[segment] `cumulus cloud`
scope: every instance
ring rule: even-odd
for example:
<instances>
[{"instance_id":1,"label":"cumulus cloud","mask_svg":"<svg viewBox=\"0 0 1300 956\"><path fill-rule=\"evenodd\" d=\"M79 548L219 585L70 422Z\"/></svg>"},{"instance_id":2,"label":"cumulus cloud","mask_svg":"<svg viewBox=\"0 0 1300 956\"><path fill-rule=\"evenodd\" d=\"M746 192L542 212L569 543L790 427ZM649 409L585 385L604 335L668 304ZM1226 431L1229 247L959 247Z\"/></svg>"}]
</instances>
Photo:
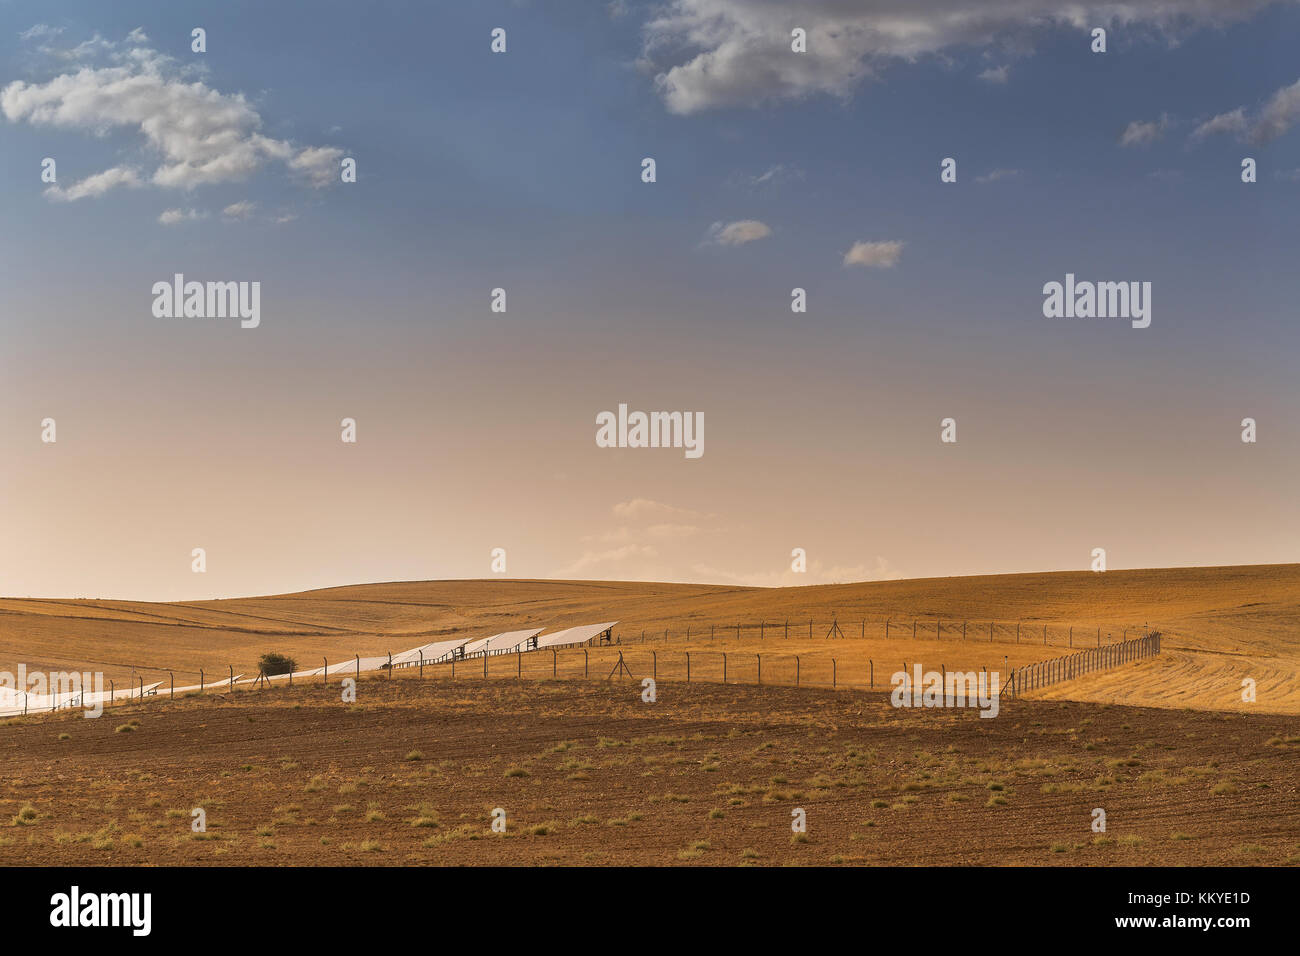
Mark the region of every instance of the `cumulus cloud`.
<instances>
[{"instance_id":1,"label":"cumulus cloud","mask_svg":"<svg viewBox=\"0 0 1300 956\"><path fill-rule=\"evenodd\" d=\"M207 213L192 209L173 208L166 210L158 216L158 222L166 226L176 225L203 219L207 217Z\"/></svg>"},{"instance_id":2,"label":"cumulus cloud","mask_svg":"<svg viewBox=\"0 0 1300 956\"><path fill-rule=\"evenodd\" d=\"M1300 119L1300 79L1296 83L1277 89L1257 112L1250 114L1244 106L1216 115L1197 126L1190 137L1196 142L1215 135L1228 134L1257 145L1263 145L1276 139L1288 132Z\"/></svg>"},{"instance_id":3,"label":"cumulus cloud","mask_svg":"<svg viewBox=\"0 0 1300 956\"><path fill-rule=\"evenodd\" d=\"M248 219L256 209L256 203L249 200L243 200L226 206L222 211L223 218L233 221L240 221Z\"/></svg>"},{"instance_id":4,"label":"cumulus cloud","mask_svg":"<svg viewBox=\"0 0 1300 956\"><path fill-rule=\"evenodd\" d=\"M63 32L63 27L53 27L47 24L36 24L27 30L22 31L18 34L21 40L26 41L41 39L47 39L55 37Z\"/></svg>"},{"instance_id":5,"label":"cumulus cloud","mask_svg":"<svg viewBox=\"0 0 1300 956\"><path fill-rule=\"evenodd\" d=\"M1009 77L1010 67L1009 63L998 67L986 69L978 74L978 79L994 85L1001 85L1007 83Z\"/></svg>"},{"instance_id":6,"label":"cumulus cloud","mask_svg":"<svg viewBox=\"0 0 1300 956\"><path fill-rule=\"evenodd\" d=\"M14 81L0 90L0 110L9 121L100 135L121 130L135 132L161 161L147 178L155 186L177 190L244 180L269 162L279 162L314 186L329 182L324 169L343 152L332 147L301 146L263 134L261 116L241 93L222 93L196 78L202 70L184 65L148 47L145 33L134 29L121 44L97 36L68 51L44 51L76 61L104 58L102 63L77 63L45 82ZM121 176L120 168L113 185L134 184Z\"/></svg>"},{"instance_id":7,"label":"cumulus cloud","mask_svg":"<svg viewBox=\"0 0 1300 956\"><path fill-rule=\"evenodd\" d=\"M1199 26L1217 26L1249 17L1273 0L1077 0L1065 5L1056 0L829 0L805 0L795 7L779 0L669 0L644 24L642 61L670 112L686 115L710 109L791 100L818 93L847 97L861 82L885 65L963 49L1026 49L1034 32L1063 27L1083 30L1112 22L1151 29L1173 38ZM792 53L790 30L797 25L808 31L808 53ZM1000 67L983 78L996 82Z\"/></svg>"},{"instance_id":8,"label":"cumulus cloud","mask_svg":"<svg viewBox=\"0 0 1300 956\"><path fill-rule=\"evenodd\" d=\"M1158 120L1150 121L1132 121L1126 126L1119 139L1120 147L1147 146L1161 139L1172 124L1168 114L1162 114Z\"/></svg>"},{"instance_id":9,"label":"cumulus cloud","mask_svg":"<svg viewBox=\"0 0 1300 956\"><path fill-rule=\"evenodd\" d=\"M904 243L900 240L886 240L882 241L856 241L842 259L845 267L856 265L877 268L892 268L899 262Z\"/></svg>"},{"instance_id":10,"label":"cumulus cloud","mask_svg":"<svg viewBox=\"0 0 1300 956\"><path fill-rule=\"evenodd\" d=\"M1209 136L1227 133L1240 135L1246 131L1248 124L1243 107L1231 111L1219 114L1197 126L1192 135L1192 140L1200 140Z\"/></svg>"},{"instance_id":11,"label":"cumulus cloud","mask_svg":"<svg viewBox=\"0 0 1300 956\"><path fill-rule=\"evenodd\" d=\"M113 167L98 173L88 176L65 189L54 184L46 188L44 193L48 198L58 201L73 201L84 198L98 197L118 186L138 187L143 184L137 171L129 167Z\"/></svg>"},{"instance_id":12,"label":"cumulus cloud","mask_svg":"<svg viewBox=\"0 0 1300 956\"><path fill-rule=\"evenodd\" d=\"M334 182L339 175L343 150L333 147L310 147L300 151L289 160L289 166L304 175L313 187L320 188Z\"/></svg>"},{"instance_id":13,"label":"cumulus cloud","mask_svg":"<svg viewBox=\"0 0 1300 956\"><path fill-rule=\"evenodd\" d=\"M729 223L716 222L711 225L706 238L706 242L714 244L731 246L743 244L768 237L772 230L766 224L756 220L742 220Z\"/></svg>"}]
</instances>

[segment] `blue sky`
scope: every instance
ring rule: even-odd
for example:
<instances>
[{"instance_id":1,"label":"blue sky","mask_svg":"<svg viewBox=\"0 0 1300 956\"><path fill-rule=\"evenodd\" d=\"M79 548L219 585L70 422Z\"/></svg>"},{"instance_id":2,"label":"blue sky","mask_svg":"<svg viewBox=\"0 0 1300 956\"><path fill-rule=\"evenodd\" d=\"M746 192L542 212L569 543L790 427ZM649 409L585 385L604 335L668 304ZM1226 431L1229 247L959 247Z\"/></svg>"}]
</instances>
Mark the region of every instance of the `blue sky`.
<instances>
[{"instance_id":1,"label":"blue sky","mask_svg":"<svg viewBox=\"0 0 1300 956\"><path fill-rule=\"evenodd\" d=\"M331 564L276 578L258 564L214 589L264 590L369 577L478 576L489 539L527 531L521 573L777 582L790 536L825 539L823 571L875 573L879 559L909 575L1076 567L1082 544L1040 545L1027 518L1011 551L982 551L980 528L947 556L921 550L900 530L877 533L867 554L852 542L886 520L840 485L802 485L787 527L761 505L789 491L762 463L791 458L859 474L907 462L898 483L919 489L938 417L963 408L990 457L960 492L931 486L928 496L971 498L930 530L961 525L985 492L1005 508L998 467L1030 468L1036 514L1068 513L1087 488L1110 488L1091 520L1118 514L1131 565L1294 560L1286 470L1297 462L1295 277L1300 150L1296 4L1238 0L1206 17L1192 0L1127 4L1081 3L1079 19L1055 19L1050 3L993 0L963 20L957 0L782 6L751 0L681 0L677 3L273 4L22 3L0 2L0 90L6 91L0 161L8 228L0 236L10 494L47 509L27 458L31 418L59 402L91 417L102 440L120 422L157 415L150 437L114 438L160 462L186 441L190 464L266 452L212 440L220 411L192 409L191 428L151 403L177 390L224 396L224 409L301 424L326 400L370 408L399 435L430 423L429 446L477 435L479 454L436 465L414 451L406 466L453 483L441 497L465 496L527 451L531 470L563 475L590 454L590 416L623 400L713 411L717 466L581 467L582 485L522 493L498 529L486 503L459 508L494 530L451 532L435 558ZM155 183L160 157L136 124L101 130L85 112L60 125L39 122L18 94L85 69L110 68L143 49L166 82L243 96L265 135L292 157L323 151L316 168L268 158L218 181ZM141 290L179 270L197 278L260 278L269 311L255 340L215 326L157 327ZM592 546L612 508L634 495L720 521L707 554L646 544L641 566ZM1041 286L1070 272L1089 279L1150 280L1156 289L1151 329L1044 320ZM1218 550L1134 526L1115 476L1154 451L1153 495L1168 498L1168 528L1214 515ZM168 592L189 585L148 572L56 571L59 544L48 542L44 570L10 573L15 588ZM1253 412L1286 450L1204 502L1194 477L1230 465L1239 418ZM50 197L37 177L42 156L56 157L61 189L109 168L135 169L142 183L67 202ZM807 23L817 66L801 74L772 70L792 24ZM896 265L845 266L844 253L858 241L903 243ZM767 237L735 246L708 242L710 225L750 220L767 225ZM387 495L378 461L367 492L420 510L431 481ZM1244 494L1262 510L1234 542L1224 538ZM343 156L357 158L358 183L311 178ZM853 538L819 498L859 510ZM486 316L487 289L509 289L509 314ZM174 512L178 542L202 510L198 501ZM1107 54L1089 52L1089 24L1109 27ZM810 313L790 314L791 287L809 289ZM958 183L939 183L939 161L957 158ZM1258 183L1240 182L1241 157L1259 161ZM507 29L508 53L489 52L491 28ZM192 27L207 29L208 53L189 52ZM639 182L641 157L656 158L658 182ZM100 53L71 59L67 51L101 37ZM771 562L747 560L770 537ZM1216 116L1229 132L1197 133Z\"/></svg>"}]
</instances>

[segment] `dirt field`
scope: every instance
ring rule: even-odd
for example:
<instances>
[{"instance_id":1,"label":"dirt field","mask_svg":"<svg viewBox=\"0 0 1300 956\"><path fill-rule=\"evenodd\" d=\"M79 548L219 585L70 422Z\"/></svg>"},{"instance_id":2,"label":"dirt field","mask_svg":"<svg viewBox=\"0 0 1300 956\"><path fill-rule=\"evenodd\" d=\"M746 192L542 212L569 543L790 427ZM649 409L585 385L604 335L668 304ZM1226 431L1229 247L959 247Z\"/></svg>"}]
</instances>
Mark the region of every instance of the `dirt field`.
<instances>
[{"instance_id":1,"label":"dirt field","mask_svg":"<svg viewBox=\"0 0 1300 956\"><path fill-rule=\"evenodd\" d=\"M793 683L796 654L802 658L803 682L830 686L834 658L841 685L867 686L870 661L892 670L917 659L928 667L1005 668L1125 635L1149 625L1164 632L1160 661L1090 676L1044 692L1048 696L1133 704L1300 714L1300 565L1008 575L770 589L642 583L538 581L456 581L361 585L289 595L187 603L0 599L0 670L96 669L122 684L175 679L177 687L234 672L254 674L259 655L272 649L293 655L304 669L358 655L379 655L450 637L476 637L527 626L561 627L617 618L617 633L631 653L658 651L669 669L684 670L683 653L695 654L693 664L720 678L723 652L736 679L754 680L761 653L767 680ZM1243 704L1240 684L1246 676L1258 681L1257 701ZM533 675L546 677L551 662L544 657L527 661ZM845 638L826 640L831 621L838 619ZM492 664L513 671L513 662Z\"/></svg>"},{"instance_id":2,"label":"dirt field","mask_svg":"<svg viewBox=\"0 0 1300 956\"><path fill-rule=\"evenodd\" d=\"M573 680L419 681L376 677L360 681L357 704L343 703L336 682L114 707L96 720L69 713L12 720L0 728L4 764L0 864L647 864L1096 864L1300 864L1300 722L1295 718L1039 701L1005 701L998 719L980 719L975 711L894 709L883 693L660 682L657 703L642 703L639 684ZM806 810L808 833L799 838L790 830L792 808ZM207 813L207 833L191 833L191 810ZM490 832L491 812L506 810L506 834ZM1094 807L1108 814L1105 835L1090 830Z\"/></svg>"}]
</instances>

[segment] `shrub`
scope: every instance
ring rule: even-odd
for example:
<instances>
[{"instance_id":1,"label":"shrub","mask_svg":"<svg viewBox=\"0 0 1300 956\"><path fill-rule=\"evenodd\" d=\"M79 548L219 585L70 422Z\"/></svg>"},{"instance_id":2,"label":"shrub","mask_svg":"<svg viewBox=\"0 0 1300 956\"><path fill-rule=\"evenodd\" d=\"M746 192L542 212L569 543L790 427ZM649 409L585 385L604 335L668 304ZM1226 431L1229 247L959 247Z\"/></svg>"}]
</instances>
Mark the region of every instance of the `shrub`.
<instances>
[{"instance_id":1,"label":"shrub","mask_svg":"<svg viewBox=\"0 0 1300 956\"><path fill-rule=\"evenodd\" d=\"M270 652L262 655L258 664L260 673L269 676L287 674L297 670L297 662L286 655L276 652Z\"/></svg>"}]
</instances>

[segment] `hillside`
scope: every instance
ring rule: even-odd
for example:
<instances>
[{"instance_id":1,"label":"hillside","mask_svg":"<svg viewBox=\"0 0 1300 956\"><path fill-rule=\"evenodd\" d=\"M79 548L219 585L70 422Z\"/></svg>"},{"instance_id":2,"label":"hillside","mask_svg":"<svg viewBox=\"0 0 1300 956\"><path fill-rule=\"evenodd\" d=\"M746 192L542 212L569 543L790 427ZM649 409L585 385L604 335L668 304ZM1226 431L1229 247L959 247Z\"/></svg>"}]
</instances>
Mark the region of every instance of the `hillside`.
<instances>
[{"instance_id":1,"label":"hillside","mask_svg":"<svg viewBox=\"0 0 1300 956\"><path fill-rule=\"evenodd\" d=\"M746 643L757 639L761 620L767 640L783 635L786 620L795 637L820 641L837 618L848 642L882 640L886 618L891 621L890 639L909 640L914 619L920 638L934 640L936 619L946 622L939 643L961 640L961 621L969 622L968 640L988 640L988 621L997 621L993 644L1012 644L1020 621L1023 644L1042 643L1042 624L1048 624L1048 647L1041 655L1064 653L1073 626L1075 647L1132 633L1147 625L1166 634L1162 659L1060 685L1046 695L1159 706L1237 708L1243 676L1259 681L1258 710L1300 713L1300 564L1126 571L1044 573L894 581L774 589L658 583L527 580L468 580L355 585L300 593L210 601L155 603L108 600L0 599L0 668L14 670L21 661L30 670L94 669L118 680L165 680L170 669L179 684L197 678L200 667L210 677L255 670L256 658L269 649L290 653L306 668L330 660L395 652L443 637L478 636L532 625L553 628L617 618L622 640L661 639L667 630L674 645L685 646L688 627L693 643L739 623Z\"/></svg>"}]
</instances>

